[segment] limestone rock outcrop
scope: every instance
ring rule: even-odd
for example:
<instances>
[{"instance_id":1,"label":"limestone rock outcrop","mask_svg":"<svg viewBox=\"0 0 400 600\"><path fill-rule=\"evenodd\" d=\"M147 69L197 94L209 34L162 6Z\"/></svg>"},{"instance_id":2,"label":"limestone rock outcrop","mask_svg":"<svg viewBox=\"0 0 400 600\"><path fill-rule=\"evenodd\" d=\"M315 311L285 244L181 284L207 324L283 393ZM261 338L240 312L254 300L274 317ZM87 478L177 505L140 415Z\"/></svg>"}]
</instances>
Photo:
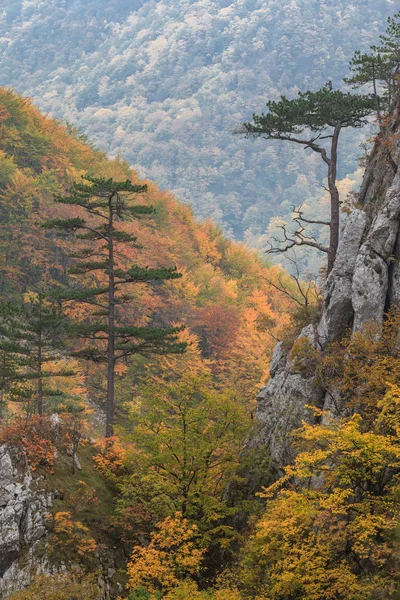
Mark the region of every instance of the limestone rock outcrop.
<instances>
[{"instance_id":1,"label":"limestone rock outcrop","mask_svg":"<svg viewBox=\"0 0 400 600\"><path fill-rule=\"evenodd\" d=\"M324 303L320 320L316 325L307 327L300 335L306 335L316 349L322 351L335 339L341 337L346 330L360 331L367 322L381 322L384 314L392 305L400 305L400 173L397 169L395 159L400 161L400 152L392 153L389 160L387 153L387 145L378 143L371 154L359 195L358 206L346 217L334 266L326 282ZM279 471L291 458L290 443L290 432L301 424L302 420L311 418L304 405L314 405L331 411L330 393L323 399L324 391L318 388L314 376L307 379L293 372L289 350L283 350L282 345L278 344L271 364L269 384L263 388L258 397L257 420L259 425L256 434L250 442L252 446L268 444L273 464ZM399 138L400 124L397 118L387 134Z\"/></svg>"},{"instance_id":2,"label":"limestone rock outcrop","mask_svg":"<svg viewBox=\"0 0 400 600\"><path fill-rule=\"evenodd\" d=\"M310 411L304 406L307 404L320 405L324 395L323 391L316 385L313 377L307 379L303 375L292 370L289 350L279 343L275 350L270 369L271 378L267 386L261 389L258 399L257 417L259 427L255 445L268 445L276 468L288 463L292 457L291 445L287 443L291 431L304 419L310 418ZM301 337L306 337L314 347L318 347L313 326L311 325L302 330ZM249 444L250 448L253 444L253 439Z\"/></svg>"},{"instance_id":3,"label":"limestone rock outcrop","mask_svg":"<svg viewBox=\"0 0 400 600\"><path fill-rule=\"evenodd\" d=\"M41 572L46 572L48 568L47 559L39 551L39 545L46 536L45 518L52 504L52 495L40 487L40 479L34 479L25 458L17 449L1 444L0 449L0 598L4 598L11 592L22 588L28 584L34 574Z\"/></svg>"}]
</instances>

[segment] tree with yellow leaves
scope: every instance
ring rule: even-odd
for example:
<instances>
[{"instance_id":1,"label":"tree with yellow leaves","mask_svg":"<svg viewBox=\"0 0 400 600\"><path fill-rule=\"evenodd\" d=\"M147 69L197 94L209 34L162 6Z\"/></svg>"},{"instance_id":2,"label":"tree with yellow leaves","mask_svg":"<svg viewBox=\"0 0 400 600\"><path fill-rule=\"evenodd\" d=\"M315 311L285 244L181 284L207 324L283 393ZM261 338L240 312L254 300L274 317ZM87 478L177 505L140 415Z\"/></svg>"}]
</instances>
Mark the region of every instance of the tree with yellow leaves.
<instances>
[{"instance_id":1,"label":"tree with yellow leaves","mask_svg":"<svg viewBox=\"0 0 400 600\"><path fill-rule=\"evenodd\" d=\"M97 546L96 542L89 534L89 529L82 522L74 520L70 512L66 511L61 511L49 516L49 524L53 530L53 534L51 538L51 545L53 552L55 558L60 558L63 560L66 556L69 560L73 556L77 559L87 558L96 550Z\"/></svg>"},{"instance_id":2,"label":"tree with yellow leaves","mask_svg":"<svg viewBox=\"0 0 400 600\"><path fill-rule=\"evenodd\" d=\"M137 451L135 469L121 483L122 498L118 505L119 521L126 528L133 518L136 525L132 529L134 536L147 517L147 527L157 514L159 519L178 511L198 524L202 534L226 549L236 534L223 520L235 511L229 506L225 494L228 483L237 477L240 453L249 430L250 420L243 401L230 390L220 392L214 389L211 380L207 375L194 376L187 373L176 381L160 380L142 387L140 395L131 409L133 432L131 439ZM139 514L143 514L142 523L136 523Z\"/></svg>"},{"instance_id":3,"label":"tree with yellow leaves","mask_svg":"<svg viewBox=\"0 0 400 600\"><path fill-rule=\"evenodd\" d=\"M158 524L151 537L151 541L147 547L135 546L130 561L127 566L129 581L128 586L130 590L134 591L141 587L147 588L152 592L158 589L167 592L173 589L186 579L196 575L200 572L204 550L200 547L198 527L182 517L181 513L177 512L174 516L168 517Z\"/></svg>"},{"instance_id":4,"label":"tree with yellow leaves","mask_svg":"<svg viewBox=\"0 0 400 600\"><path fill-rule=\"evenodd\" d=\"M395 574L395 534L400 518L400 506L398 500L400 492L400 442L396 433L400 416L400 389L391 387L380 404L382 411L372 430L364 430L362 417L358 414L340 421L329 421L326 414L324 424L313 426L306 424L295 434L300 451L293 465L287 467L285 474L280 480L262 493L267 502L265 514L260 520L248 545L242 567L242 580L250 597L260 600L283 600L289 598L303 598L309 600L358 600L379 597L384 592L386 598L393 598L400 581Z\"/></svg>"},{"instance_id":5,"label":"tree with yellow leaves","mask_svg":"<svg viewBox=\"0 0 400 600\"><path fill-rule=\"evenodd\" d=\"M99 596L99 587L95 573L88 576L84 576L80 573L74 571L65 573L39 577L30 585L24 590L20 590L10 595L9 600L87 600L97 600Z\"/></svg>"}]
</instances>

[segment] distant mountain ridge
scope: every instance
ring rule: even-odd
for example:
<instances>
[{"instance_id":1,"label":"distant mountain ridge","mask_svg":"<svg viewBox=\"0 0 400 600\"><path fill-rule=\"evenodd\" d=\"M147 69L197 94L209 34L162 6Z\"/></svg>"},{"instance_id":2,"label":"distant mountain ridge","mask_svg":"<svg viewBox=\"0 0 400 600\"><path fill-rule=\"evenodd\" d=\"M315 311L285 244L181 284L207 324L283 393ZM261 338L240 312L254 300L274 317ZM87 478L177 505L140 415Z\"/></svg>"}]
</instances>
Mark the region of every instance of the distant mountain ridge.
<instances>
[{"instance_id":1,"label":"distant mountain ridge","mask_svg":"<svg viewBox=\"0 0 400 600\"><path fill-rule=\"evenodd\" d=\"M56 117L77 124L101 148L123 156L144 176L173 191L183 200L191 203L199 217L211 217L235 237L255 242L265 231L272 216L287 213L291 205L318 196L324 174L315 156L284 145L248 140L232 135L236 125L262 109L268 97L276 98L282 93L293 95L300 88L316 88L330 78L337 86L347 72L347 66L354 49L368 47L384 29L386 17L394 12L393 3L383 0L178 0L171 3L166 0L49 0L4 0L0 12L0 85L10 85L27 95L32 95L39 106ZM366 138L362 132L353 132L344 137L340 178L356 169L360 142Z\"/></svg>"}]
</instances>

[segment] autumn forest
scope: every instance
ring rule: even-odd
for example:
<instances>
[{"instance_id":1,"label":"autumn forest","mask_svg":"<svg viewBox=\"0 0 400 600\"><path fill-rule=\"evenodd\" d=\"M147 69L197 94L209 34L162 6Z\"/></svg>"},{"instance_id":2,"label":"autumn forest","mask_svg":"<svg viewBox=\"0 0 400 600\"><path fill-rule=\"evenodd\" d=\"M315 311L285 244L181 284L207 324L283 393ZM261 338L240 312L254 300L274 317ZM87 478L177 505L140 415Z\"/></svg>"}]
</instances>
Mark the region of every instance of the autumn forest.
<instances>
[{"instance_id":1,"label":"autumn forest","mask_svg":"<svg viewBox=\"0 0 400 600\"><path fill-rule=\"evenodd\" d=\"M288 160L307 151L323 190L317 203L293 205L288 219L272 226L262 252L253 244L235 240L231 230L195 213L191 206L134 169L122 153L111 157L91 140L79 126L42 113L31 98L9 87L0 88L0 598L15 600L362 600L400 598L399 562L400 540L400 288L399 254L400 184L397 174L400 122L399 113L400 13L388 19L385 32L371 40L370 48L350 55L347 76L340 86L330 80L256 102L252 119L246 110L231 135L243 149L255 142L288 149ZM359 189L342 182L343 151L360 132L370 135L360 164L366 175ZM284 196L282 173L275 182Z\"/></svg>"}]
</instances>

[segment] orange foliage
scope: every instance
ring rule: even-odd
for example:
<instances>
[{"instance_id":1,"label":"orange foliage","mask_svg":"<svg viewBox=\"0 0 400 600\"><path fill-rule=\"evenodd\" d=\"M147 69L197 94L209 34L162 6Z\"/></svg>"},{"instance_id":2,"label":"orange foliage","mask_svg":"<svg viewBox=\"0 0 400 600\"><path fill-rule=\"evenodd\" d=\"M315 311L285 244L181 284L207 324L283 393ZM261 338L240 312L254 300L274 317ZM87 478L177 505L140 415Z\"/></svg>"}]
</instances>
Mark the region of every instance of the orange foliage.
<instances>
[{"instance_id":1,"label":"orange foliage","mask_svg":"<svg viewBox=\"0 0 400 600\"><path fill-rule=\"evenodd\" d=\"M118 437L116 435L96 442L95 446L100 452L92 458L95 464L95 468L105 477L112 477L122 473L126 456L126 451L122 446Z\"/></svg>"},{"instance_id":2,"label":"orange foliage","mask_svg":"<svg viewBox=\"0 0 400 600\"><path fill-rule=\"evenodd\" d=\"M23 292L44 281L51 286L65 280L68 266L66 255L82 248L72 248L70 239L56 238L40 229L40 223L50 219L81 216L79 208L53 203L53 197L64 192L72 181L76 181L87 172L97 177L111 177L119 181L129 179L134 183L148 183L148 191L139 201L156 207L154 218L128 221L119 225L124 231L137 237L140 251L117 244L117 255L121 257L121 268L135 263L152 267L177 265L183 275L182 279L151 289L144 285L136 285L127 291L131 297L130 303L119 306L118 314L121 321L141 326L151 323L161 327L171 323L184 323L188 328L188 333L197 337L202 358L224 385L236 388L249 399L259 384L265 382L270 357L277 337L286 329L295 303L268 283L284 276L278 267L268 267L256 253L243 245L229 241L211 221L197 223L190 208L179 204L171 194L158 190L154 182L140 182L138 176L122 159L108 160L104 154L89 147L75 131L70 135L62 125L42 115L29 101L9 91L0 90L0 131L3 136L0 142L0 214L5 224L0 247L0 275L6 283L3 292ZM71 303L65 306L69 315L80 320L88 319L92 309L79 303ZM87 274L84 284L101 286L103 274ZM77 244L86 247L86 242L82 240ZM90 381L93 372L88 370Z\"/></svg>"},{"instance_id":3,"label":"orange foliage","mask_svg":"<svg viewBox=\"0 0 400 600\"><path fill-rule=\"evenodd\" d=\"M35 471L41 466L51 473L54 473L56 446L54 442L55 434L51 421L43 417L34 416L28 419L18 418L11 425L0 429L0 443L7 443L20 449L21 453L25 454L31 469Z\"/></svg>"},{"instance_id":4,"label":"orange foliage","mask_svg":"<svg viewBox=\"0 0 400 600\"><path fill-rule=\"evenodd\" d=\"M53 546L61 551L74 552L80 557L84 557L88 554L93 553L97 547L96 541L88 536L89 529L79 521L74 521L71 516L70 512L65 511L55 513L55 515L49 515L49 520L52 525L54 533L52 537Z\"/></svg>"}]
</instances>

